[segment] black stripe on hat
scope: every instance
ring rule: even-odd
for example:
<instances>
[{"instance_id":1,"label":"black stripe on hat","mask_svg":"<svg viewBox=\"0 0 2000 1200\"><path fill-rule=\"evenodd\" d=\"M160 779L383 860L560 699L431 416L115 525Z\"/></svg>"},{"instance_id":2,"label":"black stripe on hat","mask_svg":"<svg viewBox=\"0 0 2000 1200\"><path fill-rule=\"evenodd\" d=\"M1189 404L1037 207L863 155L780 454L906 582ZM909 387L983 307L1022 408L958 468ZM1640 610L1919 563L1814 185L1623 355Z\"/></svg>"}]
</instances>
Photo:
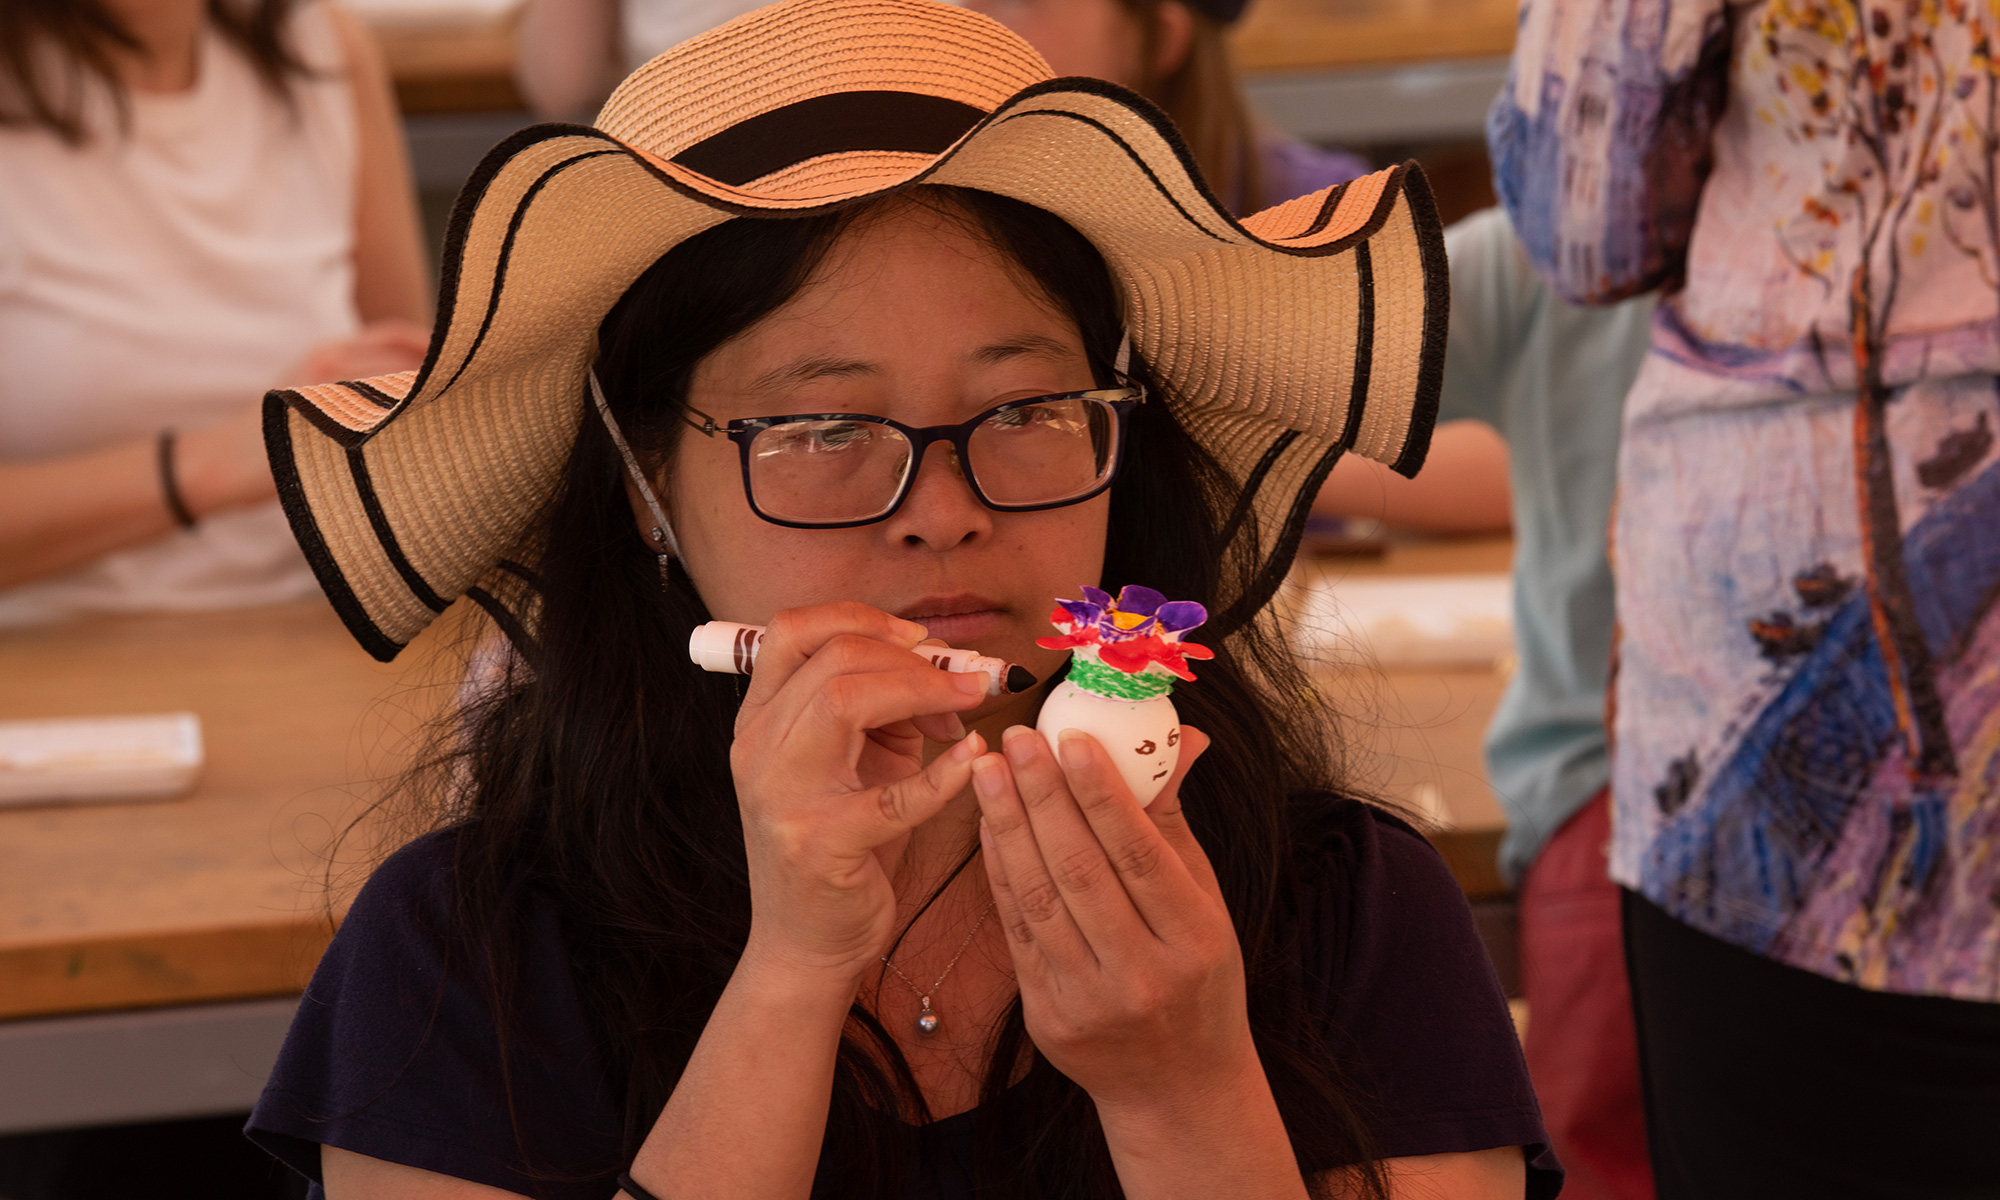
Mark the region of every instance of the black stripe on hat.
<instances>
[{"instance_id":1,"label":"black stripe on hat","mask_svg":"<svg viewBox=\"0 0 2000 1200\"><path fill-rule=\"evenodd\" d=\"M1314 220L1307 229L1297 236L1301 239L1318 234L1330 223L1351 185L1350 181L1336 185L1329 190Z\"/></svg>"},{"instance_id":2,"label":"black stripe on hat","mask_svg":"<svg viewBox=\"0 0 2000 1200\"><path fill-rule=\"evenodd\" d=\"M808 98L739 122L673 156L672 162L723 183L738 187L809 159L842 152L877 151L941 154L988 114L976 107L944 97L901 91L850 91Z\"/></svg>"},{"instance_id":3,"label":"black stripe on hat","mask_svg":"<svg viewBox=\"0 0 2000 1200\"><path fill-rule=\"evenodd\" d=\"M295 536L319 584L351 635L378 661L391 662L403 645L390 639L375 625L334 559L307 498L298 472L289 423L290 406L285 399L290 393L268 392L263 411L264 436L278 496ZM305 416L311 409L298 409Z\"/></svg>"},{"instance_id":4,"label":"black stripe on hat","mask_svg":"<svg viewBox=\"0 0 2000 1200\"><path fill-rule=\"evenodd\" d=\"M1351 386L1348 404L1348 419L1338 441L1344 447L1352 447L1359 435L1363 418L1368 407L1373 351L1375 286L1369 244L1364 241L1354 247L1353 258L1356 274L1358 304L1355 319L1355 351L1351 371Z\"/></svg>"},{"instance_id":5,"label":"black stripe on hat","mask_svg":"<svg viewBox=\"0 0 2000 1200\"><path fill-rule=\"evenodd\" d=\"M1234 507L1216 540L1220 544L1225 546L1235 541L1244 525L1255 520L1254 506L1264 482L1283 454L1300 435L1298 430L1284 429L1267 448L1246 476Z\"/></svg>"},{"instance_id":6,"label":"black stripe on hat","mask_svg":"<svg viewBox=\"0 0 2000 1200\"><path fill-rule=\"evenodd\" d=\"M1413 477L1425 461L1440 407L1450 303L1450 276L1445 254L1441 221L1427 181L1420 170L1402 171L1404 203L1408 206L1425 280L1425 306L1416 391L1410 415L1409 433L1402 452L1391 468L1407 477Z\"/></svg>"},{"instance_id":7,"label":"black stripe on hat","mask_svg":"<svg viewBox=\"0 0 2000 1200\"><path fill-rule=\"evenodd\" d=\"M415 598L434 613L442 613L449 604L436 592L408 560L391 527L374 488L362 447L353 445L345 450L353 484L378 541L392 566Z\"/></svg>"},{"instance_id":8,"label":"black stripe on hat","mask_svg":"<svg viewBox=\"0 0 2000 1200\"><path fill-rule=\"evenodd\" d=\"M1180 216L1200 232L1214 240L1227 243L1228 238L1209 229L1181 204L1155 171L1146 158L1125 139L1103 122L1082 114L1057 109L1031 109L1001 118L995 125L1035 117L1066 119L1094 128L1129 157L1161 196L1168 201ZM1208 189L1192 159L1180 146L1176 135L1172 143L1190 177L1198 184L1203 195L1210 200L1224 220L1235 223Z\"/></svg>"},{"instance_id":9,"label":"black stripe on hat","mask_svg":"<svg viewBox=\"0 0 2000 1200\"><path fill-rule=\"evenodd\" d=\"M465 595L486 612L514 648L525 659L532 660L538 653L539 643L510 608L486 589L475 586L467 589Z\"/></svg>"},{"instance_id":10,"label":"black stripe on hat","mask_svg":"<svg viewBox=\"0 0 2000 1200\"><path fill-rule=\"evenodd\" d=\"M400 402L397 398L363 380L340 381L339 385L348 389L361 398L385 411L393 409Z\"/></svg>"},{"instance_id":11,"label":"black stripe on hat","mask_svg":"<svg viewBox=\"0 0 2000 1200\"><path fill-rule=\"evenodd\" d=\"M493 281L488 295L486 309L480 328L452 377L437 391L441 393L454 385L472 364L493 326L506 284L508 268L517 237L528 212L537 196L558 176L582 163L595 159L629 153L620 148L584 152L550 167L538 176L515 203L493 272ZM409 395L417 394L414 386Z\"/></svg>"}]
</instances>

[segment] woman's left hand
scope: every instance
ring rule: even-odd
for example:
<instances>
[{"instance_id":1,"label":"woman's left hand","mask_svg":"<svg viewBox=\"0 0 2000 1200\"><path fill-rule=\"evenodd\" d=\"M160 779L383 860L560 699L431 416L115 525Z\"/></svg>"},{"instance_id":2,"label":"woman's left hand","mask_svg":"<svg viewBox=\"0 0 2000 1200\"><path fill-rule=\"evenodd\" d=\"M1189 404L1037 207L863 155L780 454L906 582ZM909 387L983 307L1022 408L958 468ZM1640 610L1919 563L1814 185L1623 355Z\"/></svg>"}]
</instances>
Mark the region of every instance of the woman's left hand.
<instances>
[{"instance_id":1,"label":"woman's left hand","mask_svg":"<svg viewBox=\"0 0 2000 1200\"><path fill-rule=\"evenodd\" d=\"M1241 951L1214 872L1183 817L1177 790L1209 742L1205 734L1184 725L1178 768L1151 806L1141 806L1095 739L1073 731L1062 733L1054 753L1039 732L1010 727L1003 738L1004 755L987 754L974 762L974 789L983 813L981 840L984 863L1014 963L1028 1032L1050 1063L1086 1090L1100 1109L1173 1107L1225 1090L1259 1068L1248 1025Z\"/></svg>"}]
</instances>

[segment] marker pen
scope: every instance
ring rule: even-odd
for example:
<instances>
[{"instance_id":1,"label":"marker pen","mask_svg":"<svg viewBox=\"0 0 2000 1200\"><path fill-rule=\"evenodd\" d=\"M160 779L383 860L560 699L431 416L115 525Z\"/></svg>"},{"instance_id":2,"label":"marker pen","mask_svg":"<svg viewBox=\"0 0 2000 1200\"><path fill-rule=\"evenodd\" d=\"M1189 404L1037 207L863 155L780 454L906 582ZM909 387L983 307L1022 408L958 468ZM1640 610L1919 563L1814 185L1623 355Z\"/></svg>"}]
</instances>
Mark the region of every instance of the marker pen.
<instances>
[{"instance_id":1,"label":"marker pen","mask_svg":"<svg viewBox=\"0 0 2000 1200\"><path fill-rule=\"evenodd\" d=\"M713 620L694 629L689 640L689 655L695 664L710 672L749 675L765 632L764 627ZM1036 685L1038 679L1026 669L994 657L980 655L971 650L921 644L912 651L940 669L956 673L984 672L989 678L988 695L1020 693Z\"/></svg>"}]
</instances>

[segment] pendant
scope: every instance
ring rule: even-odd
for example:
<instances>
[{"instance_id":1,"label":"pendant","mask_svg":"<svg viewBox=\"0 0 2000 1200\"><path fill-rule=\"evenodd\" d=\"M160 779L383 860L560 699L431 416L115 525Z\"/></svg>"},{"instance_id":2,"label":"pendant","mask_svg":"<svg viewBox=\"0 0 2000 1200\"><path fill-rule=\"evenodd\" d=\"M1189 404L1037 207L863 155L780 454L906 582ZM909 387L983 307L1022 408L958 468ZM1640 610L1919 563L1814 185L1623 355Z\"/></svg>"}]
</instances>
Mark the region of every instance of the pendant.
<instances>
[{"instance_id":1,"label":"pendant","mask_svg":"<svg viewBox=\"0 0 2000 1200\"><path fill-rule=\"evenodd\" d=\"M922 1012L916 1022L919 1032L924 1035L934 1034L939 1025L939 1017L931 1011L930 996L921 996L920 1000L922 1007Z\"/></svg>"}]
</instances>

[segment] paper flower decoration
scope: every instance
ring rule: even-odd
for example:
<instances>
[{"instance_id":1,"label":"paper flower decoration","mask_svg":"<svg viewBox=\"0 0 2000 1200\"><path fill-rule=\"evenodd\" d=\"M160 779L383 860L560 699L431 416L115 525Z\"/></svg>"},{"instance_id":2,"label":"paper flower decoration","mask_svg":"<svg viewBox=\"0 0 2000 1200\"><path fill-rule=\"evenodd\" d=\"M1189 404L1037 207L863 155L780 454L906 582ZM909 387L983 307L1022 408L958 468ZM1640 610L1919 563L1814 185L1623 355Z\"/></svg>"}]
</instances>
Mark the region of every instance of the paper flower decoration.
<instances>
[{"instance_id":1,"label":"paper flower decoration","mask_svg":"<svg viewBox=\"0 0 2000 1200\"><path fill-rule=\"evenodd\" d=\"M1049 618L1062 635L1038 639L1038 646L1049 649L1094 650L1102 665L1133 676L1157 667L1183 680L1195 679L1185 659L1209 660L1215 656L1209 648L1182 640L1184 635L1206 621L1207 613L1203 605L1190 601L1168 601L1161 592L1141 585L1126 585L1116 598L1096 587L1084 586L1081 601L1060 600Z\"/></svg>"}]
</instances>

